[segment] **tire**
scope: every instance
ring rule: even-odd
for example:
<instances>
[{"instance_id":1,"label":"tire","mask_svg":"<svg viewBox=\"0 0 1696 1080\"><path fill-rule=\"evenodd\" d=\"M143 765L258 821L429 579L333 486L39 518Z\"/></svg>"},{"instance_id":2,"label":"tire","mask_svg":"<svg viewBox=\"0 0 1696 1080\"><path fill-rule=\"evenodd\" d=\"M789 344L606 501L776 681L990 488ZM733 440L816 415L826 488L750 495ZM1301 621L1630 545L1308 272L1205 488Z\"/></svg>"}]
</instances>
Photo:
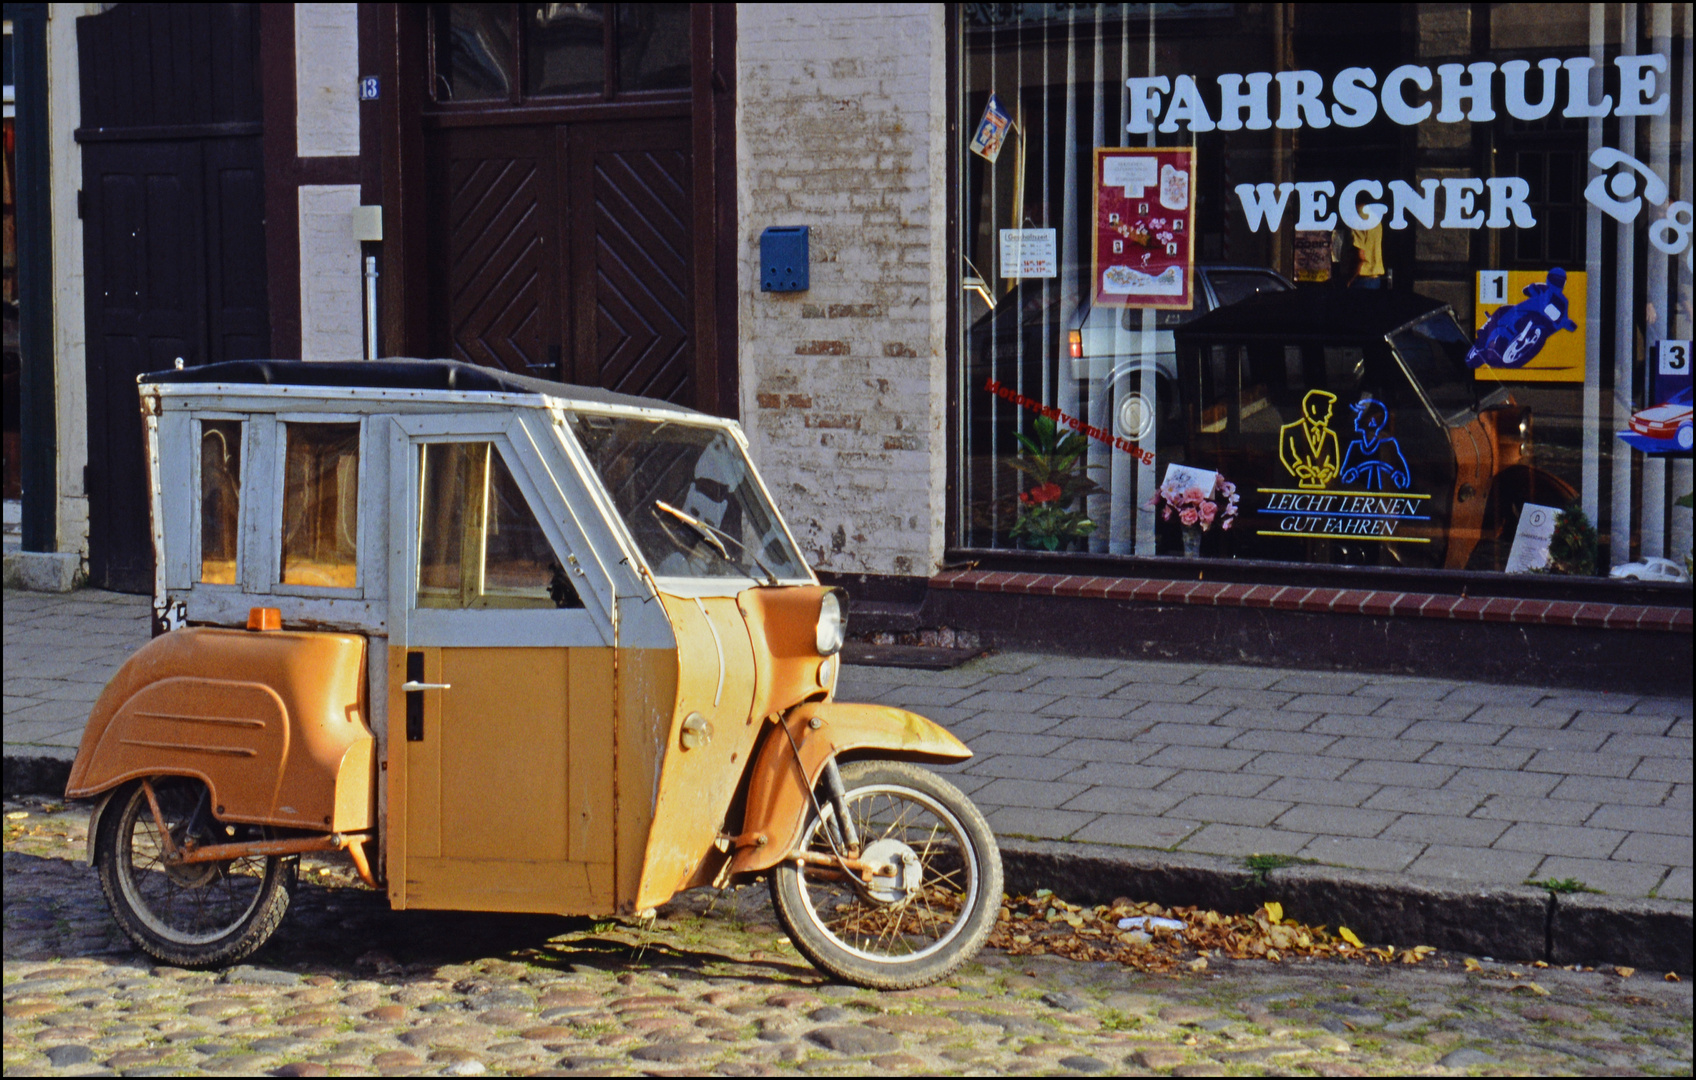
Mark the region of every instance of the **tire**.
<instances>
[{"instance_id":1,"label":"tire","mask_svg":"<svg viewBox=\"0 0 1696 1080\"><path fill-rule=\"evenodd\" d=\"M998 917L1002 896L1002 867L994 836L980 813L956 787L929 771L908 763L866 760L841 767L848 811L868 858L883 844L882 856L898 863L903 851L915 855L918 880L882 885L883 898L854 892L840 873L788 859L772 869L770 887L778 918L800 952L817 967L848 982L875 989L906 989L933 983L951 974L978 952ZM802 848L829 853L831 846L818 818L811 814L802 835ZM827 816L835 816L821 794ZM888 894L906 892L899 900Z\"/></svg>"},{"instance_id":2,"label":"tire","mask_svg":"<svg viewBox=\"0 0 1696 1080\"><path fill-rule=\"evenodd\" d=\"M253 953L271 938L287 911L299 858L257 857L168 868L163 864L157 826L140 780L120 787L101 819L96 840L96 860L101 886L117 923L141 950L163 962L191 969L228 965ZM201 781L182 777L158 777L151 780L166 826L178 844L191 834L202 843L227 842L236 838L260 838L260 830L246 826L229 829L214 820L203 804L207 789Z\"/></svg>"}]
</instances>

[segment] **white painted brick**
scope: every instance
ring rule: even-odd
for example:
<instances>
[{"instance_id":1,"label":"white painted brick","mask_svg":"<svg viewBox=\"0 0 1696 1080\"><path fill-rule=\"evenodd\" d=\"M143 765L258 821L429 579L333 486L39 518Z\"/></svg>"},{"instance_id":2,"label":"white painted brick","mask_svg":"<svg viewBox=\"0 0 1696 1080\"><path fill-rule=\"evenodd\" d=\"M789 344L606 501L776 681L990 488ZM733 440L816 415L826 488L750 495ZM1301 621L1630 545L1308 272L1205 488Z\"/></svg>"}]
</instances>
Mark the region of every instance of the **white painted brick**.
<instances>
[{"instance_id":1,"label":"white painted brick","mask_svg":"<svg viewBox=\"0 0 1696 1080\"><path fill-rule=\"evenodd\" d=\"M310 185L299 187L301 331L302 360L357 359L363 355L363 301L359 243L352 238L351 210L360 204L359 185Z\"/></svg>"},{"instance_id":2,"label":"white painted brick","mask_svg":"<svg viewBox=\"0 0 1696 1080\"><path fill-rule=\"evenodd\" d=\"M358 155L359 147L357 3L306 3L295 5L295 55L297 99L297 148L301 157Z\"/></svg>"}]
</instances>

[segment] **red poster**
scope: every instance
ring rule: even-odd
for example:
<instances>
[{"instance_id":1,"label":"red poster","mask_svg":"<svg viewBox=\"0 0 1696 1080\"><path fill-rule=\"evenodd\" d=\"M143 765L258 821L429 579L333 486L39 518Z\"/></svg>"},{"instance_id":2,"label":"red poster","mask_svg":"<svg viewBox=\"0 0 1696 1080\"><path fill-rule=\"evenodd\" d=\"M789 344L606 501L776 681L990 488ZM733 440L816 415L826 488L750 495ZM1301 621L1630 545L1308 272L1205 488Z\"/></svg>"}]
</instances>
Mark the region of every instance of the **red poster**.
<instances>
[{"instance_id":1,"label":"red poster","mask_svg":"<svg viewBox=\"0 0 1696 1080\"><path fill-rule=\"evenodd\" d=\"M1099 306L1191 309L1194 303L1193 240L1195 177L1193 148L1097 148L1095 152L1092 303Z\"/></svg>"}]
</instances>

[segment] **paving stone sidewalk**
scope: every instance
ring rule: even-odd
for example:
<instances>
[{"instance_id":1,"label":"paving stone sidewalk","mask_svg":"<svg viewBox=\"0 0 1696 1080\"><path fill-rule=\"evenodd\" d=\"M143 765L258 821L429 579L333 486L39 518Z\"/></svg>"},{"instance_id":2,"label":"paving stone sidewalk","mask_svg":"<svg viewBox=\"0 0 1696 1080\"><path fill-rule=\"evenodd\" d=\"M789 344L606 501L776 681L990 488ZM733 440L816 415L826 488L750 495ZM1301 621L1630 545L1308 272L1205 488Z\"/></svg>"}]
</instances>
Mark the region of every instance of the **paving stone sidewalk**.
<instances>
[{"instance_id":1,"label":"paving stone sidewalk","mask_svg":"<svg viewBox=\"0 0 1696 1080\"><path fill-rule=\"evenodd\" d=\"M1575 879L1614 896L1692 899L1692 701L1448 681L1240 667L1104 660L1008 653L984 657L945 673L850 666L841 677L841 697L909 707L945 725L970 744L978 756L950 770L1002 835L1224 855L1287 854L1328 864L1477 885L1516 884L1528 879ZM90 707L109 675L148 636L148 599L87 589L64 595L4 593L4 735L6 755L72 756Z\"/></svg>"}]
</instances>

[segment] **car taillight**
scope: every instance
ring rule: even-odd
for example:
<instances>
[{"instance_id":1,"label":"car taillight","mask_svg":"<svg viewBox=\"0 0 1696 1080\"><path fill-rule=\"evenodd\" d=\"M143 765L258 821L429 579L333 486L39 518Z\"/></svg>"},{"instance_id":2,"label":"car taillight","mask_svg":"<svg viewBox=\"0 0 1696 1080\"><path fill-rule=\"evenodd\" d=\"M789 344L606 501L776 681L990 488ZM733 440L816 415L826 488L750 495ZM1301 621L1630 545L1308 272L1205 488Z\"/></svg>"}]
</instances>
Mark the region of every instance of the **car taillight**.
<instances>
[{"instance_id":1,"label":"car taillight","mask_svg":"<svg viewBox=\"0 0 1696 1080\"><path fill-rule=\"evenodd\" d=\"M1072 359L1083 359L1083 351L1081 337L1081 332L1077 330L1068 331L1068 340L1069 354Z\"/></svg>"}]
</instances>

